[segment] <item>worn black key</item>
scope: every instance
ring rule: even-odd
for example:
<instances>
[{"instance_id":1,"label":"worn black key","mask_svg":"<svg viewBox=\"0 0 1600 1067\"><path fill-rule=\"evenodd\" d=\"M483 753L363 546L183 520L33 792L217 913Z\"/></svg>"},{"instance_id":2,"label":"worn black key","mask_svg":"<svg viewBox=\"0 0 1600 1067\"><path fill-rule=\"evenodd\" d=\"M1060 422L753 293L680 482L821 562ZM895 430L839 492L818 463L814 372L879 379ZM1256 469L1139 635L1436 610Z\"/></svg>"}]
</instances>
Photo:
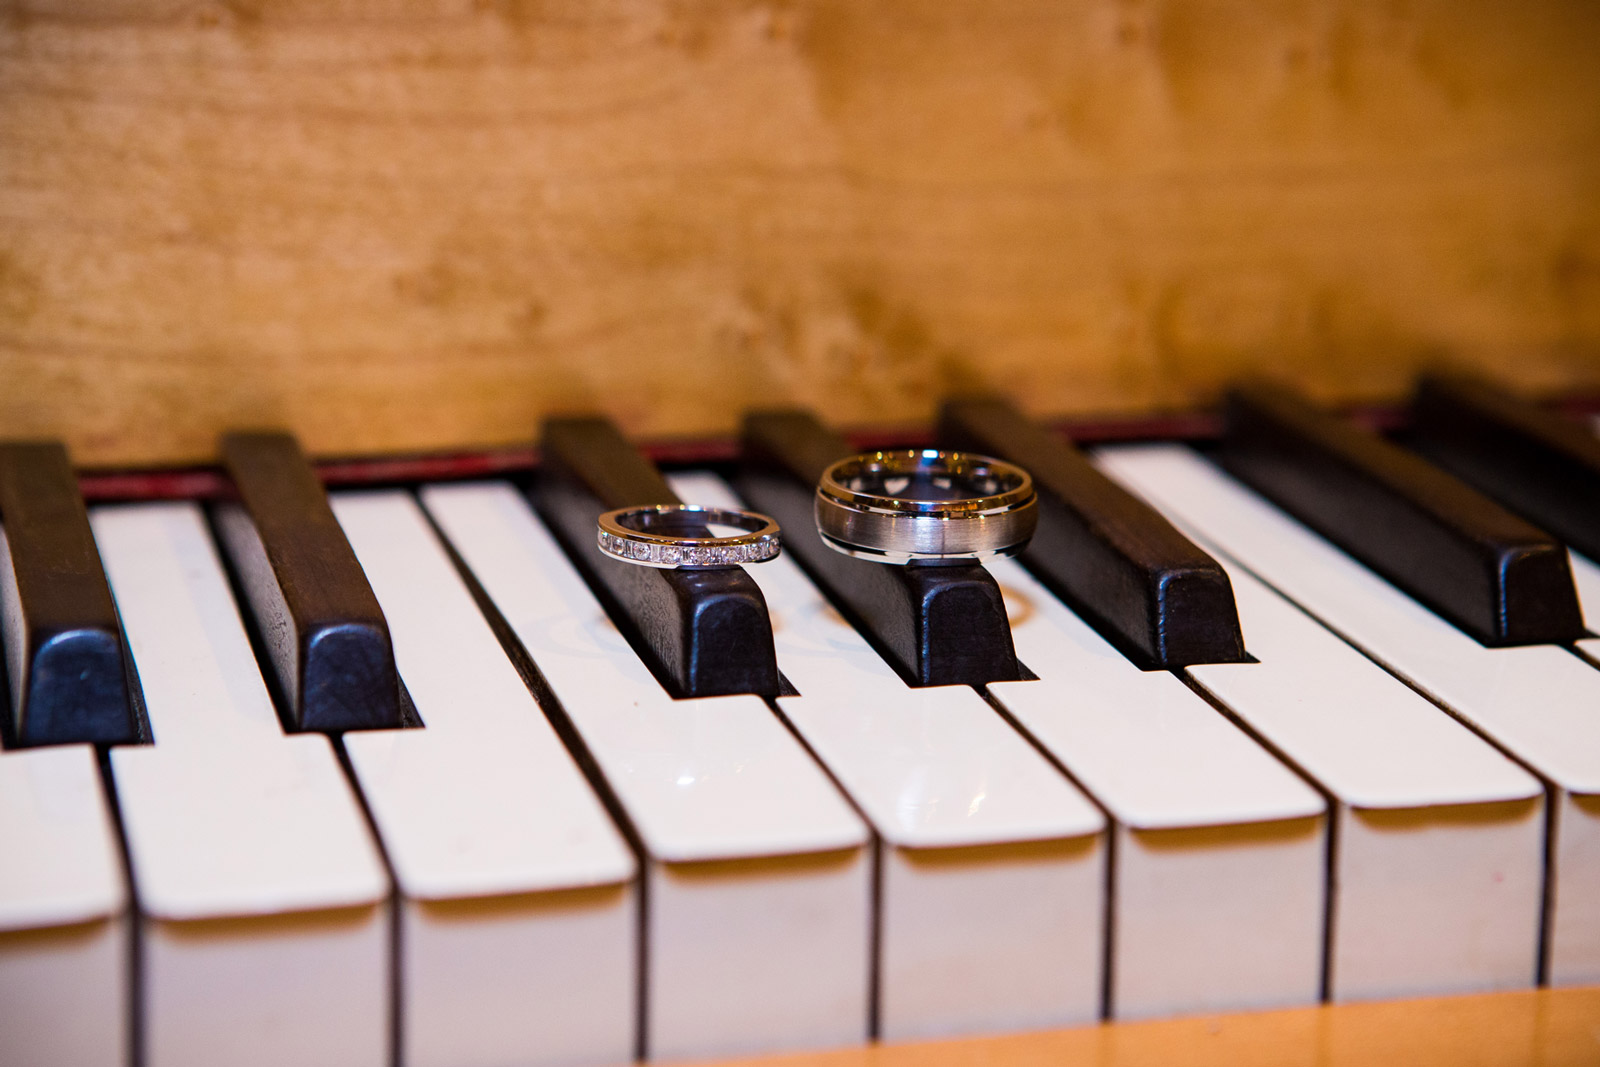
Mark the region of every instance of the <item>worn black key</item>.
<instances>
[{"instance_id":1,"label":"worn black key","mask_svg":"<svg viewBox=\"0 0 1600 1067\"><path fill-rule=\"evenodd\" d=\"M222 457L240 498L216 507L214 521L256 622L258 635L272 665L287 730L331 732L405 726L390 634L380 606L329 505L321 483L292 435L278 432L229 433L222 440Z\"/></svg>"},{"instance_id":2,"label":"worn black key","mask_svg":"<svg viewBox=\"0 0 1600 1067\"><path fill-rule=\"evenodd\" d=\"M752 578L740 567L668 570L636 565L602 555L596 544L598 515L617 508L681 503L649 460L632 447L609 420L597 418L552 418L543 425L540 471L534 493L536 507L597 591L611 615L669 691L683 698L745 693L772 696L781 692L770 619L763 594Z\"/></svg>"},{"instance_id":3,"label":"worn black key","mask_svg":"<svg viewBox=\"0 0 1600 1067\"><path fill-rule=\"evenodd\" d=\"M0 443L0 521L3 525L6 560L0 560L0 588L11 713L5 732L7 743L24 746L88 742L114 744L145 741L149 734L133 695L119 619L65 447L55 442Z\"/></svg>"},{"instance_id":4,"label":"worn black key","mask_svg":"<svg viewBox=\"0 0 1600 1067\"><path fill-rule=\"evenodd\" d=\"M1149 669L1169 669L1195 664L1243 661L1245 652L1230 580L1220 564L1176 530L1163 516L1099 472L1065 438L1037 426L1006 400L990 397L953 399L943 407L939 428L939 444L1006 459L1031 472L1039 497L1039 528L1020 560L1133 661Z\"/></svg>"},{"instance_id":5,"label":"worn black key","mask_svg":"<svg viewBox=\"0 0 1600 1067\"><path fill-rule=\"evenodd\" d=\"M1429 375L1421 379L1414 399L1412 445L1431 460L1592 558L1600 559L1600 438L1580 424L1519 398L1497 385L1464 376Z\"/></svg>"},{"instance_id":6,"label":"worn black key","mask_svg":"<svg viewBox=\"0 0 1600 1067\"><path fill-rule=\"evenodd\" d=\"M828 465L857 451L805 411L755 413L744 421L743 459L737 488L752 506L774 517L782 525L785 551L793 555L826 593L874 643L889 662L913 685L980 684L1022 677L999 587L982 565L967 563L896 566L850 557L827 547L816 530L813 503L818 481Z\"/></svg>"},{"instance_id":7,"label":"worn black key","mask_svg":"<svg viewBox=\"0 0 1600 1067\"><path fill-rule=\"evenodd\" d=\"M1569 642L1585 634L1564 545L1410 451L1321 411L1284 389L1255 384L1230 393L1226 413L1227 431L1219 459L1233 473L1479 641L1494 646Z\"/></svg>"}]
</instances>

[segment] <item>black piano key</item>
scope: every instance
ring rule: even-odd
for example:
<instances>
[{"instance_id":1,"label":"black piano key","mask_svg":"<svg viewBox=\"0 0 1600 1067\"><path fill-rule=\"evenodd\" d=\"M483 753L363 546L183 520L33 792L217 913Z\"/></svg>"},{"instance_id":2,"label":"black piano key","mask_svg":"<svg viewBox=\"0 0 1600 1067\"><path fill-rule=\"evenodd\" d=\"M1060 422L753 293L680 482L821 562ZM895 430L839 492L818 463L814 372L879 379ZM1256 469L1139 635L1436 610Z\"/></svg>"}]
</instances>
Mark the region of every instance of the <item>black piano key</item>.
<instances>
[{"instance_id":1,"label":"black piano key","mask_svg":"<svg viewBox=\"0 0 1600 1067\"><path fill-rule=\"evenodd\" d=\"M1486 381L1460 376L1429 375L1421 378L1414 400L1411 444L1431 460L1593 558L1600 559L1600 438L1583 426L1519 398Z\"/></svg>"},{"instance_id":2,"label":"black piano key","mask_svg":"<svg viewBox=\"0 0 1600 1067\"><path fill-rule=\"evenodd\" d=\"M828 465L857 451L806 411L753 413L744 423L743 441L744 459L737 482L741 494L754 507L774 517L782 525L785 551L793 555L834 602L842 607L907 681L912 685L982 684L1025 677L1016 657L1001 593L994 579L981 565L966 563L893 566L847 556L828 547L817 532L813 513L816 485Z\"/></svg>"},{"instance_id":3,"label":"black piano key","mask_svg":"<svg viewBox=\"0 0 1600 1067\"><path fill-rule=\"evenodd\" d=\"M612 616L669 690L681 698L735 694L780 695L783 691L765 598L752 578L740 567L668 570L639 566L602 555L596 544L598 515L616 508L680 503L652 463L631 446L610 421L597 418L552 418L543 425L540 472L533 493L536 507L597 591Z\"/></svg>"},{"instance_id":4,"label":"black piano key","mask_svg":"<svg viewBox=\"0 0 1600 1067\"><path fill-rule=\"evenodd\" d=\"M239 494L239 503L220 504L214 517L273 671L287 730L328 732L407 726L389 630L376 598L329 505L321 483L292 435L276 432L229 433L222 440L222 458Z\"/></svg>"},{"instance_id":5,"label":"black piano key","mask_svg":"<svg viewBox=\"0 0 1600 1067\"><path fill-rule=\"evenodd\" d=\"M1584 633L1566 551L1558 541L1414 454L1321 411L1285 389L1255 384L1230 393L1226 410L1226 436L1218 459L1233 473L1485 645L1503 646L1574 641Z\"/></svg>"},{"instance_id":6,"label":"black piano key","mask_svg":"<svg viewBox=\"0 0 1600 1067\"><path fill-rule=\"evenodd\" d=\"M85 509L65 448L54 442L0 443L0 521L4 526L9 559L4 562L4 640L12 713L6 731L8 743L24 746L87 742L109 744L137 743L148 739L148 729L133 697L129 674L131 661Z\"/></svg>"},{"instance_id":7,"label":"black piano key","mask_svg":"<svg viewBox=\"0 0 1600 1067\"><path fill-rule=\"evenodd\" d=\"M1247 659L1230 581L1220 564L1176 530L1163 516L1099 472L1066 439L1031 422L1008 401L988 396L951 400L943 407L939 428L939 444L1003 458L1030 471L1039 495L1039 528L1020 560L1133 661L1148 669L1170 669L1196 664L1238 662Z\"/></svg>"}]
</instances>

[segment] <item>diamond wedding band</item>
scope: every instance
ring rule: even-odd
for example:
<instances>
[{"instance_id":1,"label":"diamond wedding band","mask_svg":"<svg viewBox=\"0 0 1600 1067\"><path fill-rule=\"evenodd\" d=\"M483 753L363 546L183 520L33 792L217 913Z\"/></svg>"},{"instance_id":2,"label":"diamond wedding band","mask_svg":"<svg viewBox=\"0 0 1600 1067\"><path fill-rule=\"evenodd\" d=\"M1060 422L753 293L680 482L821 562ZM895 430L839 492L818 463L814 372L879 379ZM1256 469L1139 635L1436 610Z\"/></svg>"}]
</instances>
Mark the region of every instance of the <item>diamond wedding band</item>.
<instances>
[{"instance_id":1,"label":"diamond wedding band","mask_svg":"<svg viewBox=\"0 0 1600 1067\"><path fill-rule=\"evenodd\" d=\"M832 464L820 480L815 499L815 521L824 543L845 554L891 564L949 560L981 560L1014 555L1026 545L1037 527L1037 499L1031 476L1020 467L994 458L960 452L925 449L861 454Z\"/></svg>"},{"instance_id":2,"label":"diamond wedding band","mask_svg":"<svg viewBox=\"0 0 1600 1067\"><path fill-rule=\"evenodd\" d=\"M598 520L597 543L602 553L629 563L662 569L723 567L769 561L780 554L779 527L774 520L757 512L683 504L621 508L606 512ZM743 531L735 536L713 536L707 528L711 525L733 527Z\"/></svg>"}]
</instances>

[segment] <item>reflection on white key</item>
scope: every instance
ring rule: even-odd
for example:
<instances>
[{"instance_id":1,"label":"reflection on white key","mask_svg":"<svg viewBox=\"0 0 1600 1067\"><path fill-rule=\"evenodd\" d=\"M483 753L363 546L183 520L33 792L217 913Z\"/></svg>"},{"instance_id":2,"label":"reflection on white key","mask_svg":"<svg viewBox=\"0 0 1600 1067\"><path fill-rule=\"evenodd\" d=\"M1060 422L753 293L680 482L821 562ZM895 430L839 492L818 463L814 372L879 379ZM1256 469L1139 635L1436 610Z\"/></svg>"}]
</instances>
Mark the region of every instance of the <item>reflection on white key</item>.
<instances>
[{"instance_id":1,"label":"reflection on white key","mask_svg":"<svg viewBox=\"0 0 1600 1067\"><path fill-rule=\"evenodd\" d=\"M128 1044L127 1023L130 1011L128 901L117 843L92 746L77 745L0 753L0 1036L0 1060L35 1067L66 1067L123 1062Z\"/></svg>"},{"instance_id":2,"label":"reflection on white key","mask_svg":"<svg viewBox=\"0 0 1600 1067\"><path fill-rule=\"evenodd\" d=\"M859 1043L866 1033L870 882L866 828L762 700L745 696L674 701L656 683L521 496L508 484L433 486L422 491L423 503L504 618L552 690L639 834L647 853L645 1043L652 1058L682 1058Z\"/></svg>"},{"instance_id":3,"label":"reflection on white key","mask_svg":"<svg viewBox=\"0 0 1600 1067\"><path fill-rule=\"evenodd\" d=\"M868 817L885 843L880 850L879 1031L884 1040L1065 1025L1094 1019L1100 1009L1105 852L1103 815L968 686L912 690L834 610L794 562L781 558L748 569L759 584L772 615L779 668L803 695L778 700L783 712ZM678 496L706 505L741 506L731 488L711 474L669 478Z\"/></svg>"},{"instance_id":4,"label":"reflection on white key","mask_svg":"<svg viewBox=\"0 0 1600 1067\"><path fill-rule=\"evenodd\" d=\"M401 892L401 1060L410 1067L507 1063L615 1063L632 1058L635 1026L637 898L634 857L543 715L409 492L336 493L331 505L383 609L395 650L397 668L426 728L345 734L347 752L390 857Z\"/></svg>"},{"instance_id":5,"label":"reflection on white key","mask_svg":"<svg viewBox=\"0 0 1600 1067\"><path fill-rule=\"evenodd\" d=\"M990 567L1006 593L1019 658L1041 677L1038 681L994 683L990 691L1105 807L1115 819L1110 1008L1117 1019L1314 1003L1321 993L1326 839L1325 804L1321 796L1171 674L1139 670L1012 560Z\"/></svg>"},{"instance_id":6,"label":"reflection on white key","mask_svg":"<svg viewBox=\"0 0 1600 1067\"><path fill-rule=\"evenodd\" d=\"M145 1063L151 1065L383 1064L388 1061L389 958L387 878L364 818L325 736L283 736L199 508L189 503L95 508L90 518L142 684L155 744L115 748L110 756L141 907Z\"/></svg>"},{"instance_id":7,"label":"reflection on white key","mask_svg":"<svg viewBox=\"0 0 1600 1067\"><path fill-rule=\"evenodd\" d=\"M1153 503L1188 532L1226 554L1364 652L1507 750L1548 782L1555 833L1548 859L1549 907L1545 925L1547 973L1553 985L1600 981L1600 673L1565 649L1549 646L1489 649L1474 641L1185 447L1157 446L1104 449L1096 459L1108 473Z\"/></svg>"}]
</instances>

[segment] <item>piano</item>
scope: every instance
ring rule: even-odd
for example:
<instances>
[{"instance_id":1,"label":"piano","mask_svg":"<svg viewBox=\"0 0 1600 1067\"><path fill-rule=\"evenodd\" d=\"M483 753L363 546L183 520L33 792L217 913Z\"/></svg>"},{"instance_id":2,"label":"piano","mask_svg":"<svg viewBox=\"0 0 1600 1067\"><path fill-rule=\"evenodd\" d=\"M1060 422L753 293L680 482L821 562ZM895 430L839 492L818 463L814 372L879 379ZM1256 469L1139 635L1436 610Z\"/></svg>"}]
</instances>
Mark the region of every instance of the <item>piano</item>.
<instances>
[{"instance_id":1,"label":"piano","mask_svg":"<svg viewBox=\"0 0 1600 1067\"><path fill-rule=\"evenodd\" d=\"M1183 1063L1205 1027L1282 1026L1313 1011L1360 1014L1414 1000L1418 1029L1471 1005L1503 1056L1588 1048L1600 978L1600 624L1600 566L1572 544L1600 535L1586 515L1600 481L1596 430L1468 379L1428 378L1398 444L1283 389L1250 385L1231 393L1221 437L1079 444L996 397L954 397L922 441L1001 453L1037 472L1041 531L1019 559L929 568L886 567L833 553L805 523L810 458L856 447L807 411L751 413L740 445L658 465L602 418L548 420L537 465L491 457L315 468L287 433L229 434L219 470L75 477L59 444L0 447L8 711L0 763L0 989L8 1062L449 1064L670 1062L874 1046L888 1056L1069 1053L1111 1026ZM760 506L784 518L787 554L766 565L701 572L648 570L604 557L592 542L595 516L622 499ZM1518 997L1550 998L1570 1022L1524 1041ZM1303 1033L1268 1047L1280 1058L1311 1054ZM972 592L997 591L998 622Z\"/></svg>"},{"instance_id":2,"label":"piano","mask_svg":"<svg viewBox=\"0 0 1600 1067\"><path fill-rule=\"evenodd\" d=\"M1597 680L1592 398L1600 387L1600 198L1594 197L1600 7L1570 0L1452 5L852 0L270 4L8 4L0 32L0 1065L726 1063L1567 1063L1597 1059ZM862 446L985 450L1026 465L1043 489L1041 529L1026 555L989 567L886 569L818 549L806 510L818 467ZM745 503L780 518L789 544L775 563L691 576L608 563L591 544L599 508L677 499Z\"/></svg>"}]
</instances>

